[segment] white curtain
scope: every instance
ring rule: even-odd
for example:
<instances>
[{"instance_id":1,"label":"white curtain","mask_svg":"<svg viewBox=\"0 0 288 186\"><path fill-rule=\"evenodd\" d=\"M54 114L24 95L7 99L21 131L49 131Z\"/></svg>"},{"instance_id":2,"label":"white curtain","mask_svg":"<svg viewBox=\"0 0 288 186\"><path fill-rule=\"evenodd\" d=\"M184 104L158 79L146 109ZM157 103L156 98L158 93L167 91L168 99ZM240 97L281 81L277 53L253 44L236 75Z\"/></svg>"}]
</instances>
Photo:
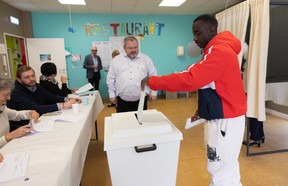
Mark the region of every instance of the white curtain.
<instances>
[{"instance_id":1,"label":"white curtain","mask_svg":"<svg viewBox=\"0 0 288 186\"><path fill-rule=\"evenodd\" d=\"M246 32L247 25L249 14L249 1L245 1L236 5L217 14L216 13L216 18L218 21L218 33L227 30L234 34L236 38L238 38L241 42L242 46L244 45ZM239 67L241 67L243 52L241 51L238 56L239 62Z\"/></svg>"},{"instance_id":2,"label":"white curtain","mask_svg":"<svg viewBox=\"0 0 288 186\"><path fill-rule=\"evenodd\" d=\"M269 0L250 0L251 12L251 26L249 46L248 66L248 70L247 95L247 99L248 109L246 113L247 117L251 117L258 118L259 121L266 121L265 110L265 87L266 79L267 57L268 53L269 31L270 16L269 9Z\"/></svg>"}]
</instances>

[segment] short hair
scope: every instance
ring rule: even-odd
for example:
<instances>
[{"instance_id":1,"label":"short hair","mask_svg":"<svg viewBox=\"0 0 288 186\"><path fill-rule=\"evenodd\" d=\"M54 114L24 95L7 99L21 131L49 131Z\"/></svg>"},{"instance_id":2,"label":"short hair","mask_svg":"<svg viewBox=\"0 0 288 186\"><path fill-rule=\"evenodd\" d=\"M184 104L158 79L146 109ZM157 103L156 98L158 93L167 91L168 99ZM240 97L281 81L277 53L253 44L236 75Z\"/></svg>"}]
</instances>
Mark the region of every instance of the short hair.
<instances>
[{"instance_id":1,"label":"short hair","mask_svg":"<svg viewBox=\"0 0 288 186\"><path fill-rule=\"evenodd\" d=\"M57 74L57 68L55 64L51 62L47 62L41 65L41 69L40 69L42 74L45 76L50 76L54 74Z\"/></svg>"},{"instance_id":2,"label":"short hair","mask_svg":"<svg viewBox=\"0 0 288 186\"><path fill-rule=\"evenodd\" d=\"M36 72L29 66L25 66L27 65L23 66L22 66L17 69L16 76L17 78L21 78L22 73L30 70L33 70L34 74Z\"/></svg>"},{"instance_id":3,"label":"short hair","mask_svg":"<svg viewBox=\"0 0 288 186\"><path fill-rule=\"evenodd\" d=\"M112 56L116 56L120 54L121 53L117 50L115 50L112 52Z\"/></svg>"},{"instance_id":4,"label":"short hair","mask_svg":"<svg viewBox=\"0 0 288 186\"><path fill-rule=\"evenodd\" d=\"M0 78L0 91L6 90L7 89L11 89L11 91L14 87L14 85L12 81L7 79L4 79Z\"/></svg>"},{"instance_id":5,"label":"short hair","mask_svg":"<svg viewBox=\"0 0 288 186\"><path fill-rule=\"evenodd\" d=\"M218 22L217 20L213 15L209 14L204 14L199 16L192 22L194 23L198 21L203 21L201 22L209 23L213 28L214 26L217 32Z\"/></svg>"},{"instance_id":6,"label":"short hair","mask_svg":"<svg viewBox=\"0 0 288 186\"><path fill-rule=\"evenodd\" d=\"M124 48L126 45L127 41L134 42L132 41L137 41L138 44L138 42L137 38L136 38L133 36L129 36L125 38L124 41Z\"/></svg>"}]
</instances>

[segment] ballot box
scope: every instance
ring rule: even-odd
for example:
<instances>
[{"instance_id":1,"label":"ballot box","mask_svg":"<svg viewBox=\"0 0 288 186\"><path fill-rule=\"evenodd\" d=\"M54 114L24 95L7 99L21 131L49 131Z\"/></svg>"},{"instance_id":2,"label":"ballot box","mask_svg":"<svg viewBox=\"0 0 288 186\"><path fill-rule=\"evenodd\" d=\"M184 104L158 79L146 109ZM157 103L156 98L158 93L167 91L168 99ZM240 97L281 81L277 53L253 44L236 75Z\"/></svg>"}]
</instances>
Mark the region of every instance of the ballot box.
<instances>
[{"instance_id":1,"label":"ballot box","mask_svg":"<svg viewBox=\"0 0 288 186\"><path fill-rule=\"evenodd\" d=\"M183 139L182 134L162 113L156 110L143 110L142 123L139 123L137 119L137 112L133 112L117 113L105 118L104 149L106 151L108 160L110 173L113 186L176 186L176 181L180 141Z\"/></svg>"}]
</instances>

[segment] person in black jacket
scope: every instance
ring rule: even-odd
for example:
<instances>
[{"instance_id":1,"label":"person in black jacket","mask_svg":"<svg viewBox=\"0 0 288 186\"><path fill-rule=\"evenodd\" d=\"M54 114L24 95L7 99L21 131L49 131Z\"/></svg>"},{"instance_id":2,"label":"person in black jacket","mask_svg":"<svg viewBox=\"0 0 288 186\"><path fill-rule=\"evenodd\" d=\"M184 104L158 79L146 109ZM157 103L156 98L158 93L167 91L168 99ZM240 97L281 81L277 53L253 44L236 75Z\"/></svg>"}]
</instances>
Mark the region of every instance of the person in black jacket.
<instances>
[{"instance_id":1,"label":"person in black jacket","mask_svg":"<svg viewBox=\"0 0 288 186\"><path fill-rule=\"evenodd\" d=\"M92 84L94 86L95 90L99 90L99 81L101 78L100 70L103 68L102 65L101 59L97 54L97 48L96 46L92 46L91 49L91 54L85 56L85 58L83 66L86 70L86 76L88 80L88 82Z\"/></svg>"},{"instance_id":2,"label":"person in black jacket","mask_svg":"<svg viewBox=\"0 0 288 186\"><path fill-rule=\"evenodd\" d=\"M71 108L73 104L77 102L81 102L81 98L74 98L70 99L66 97L62 96L58 96L51 93L47 91L40 85L36 82L36 78L34 70L29 66L22 66L17 69L17 78L15 82L15 87L12 92L11 99L7 101L7 107L11 109L20 110L35 110L41 115L46 113L60 110L64 109ZM23 120L18 122L10 122L10 131L15 130L19 126L23 125L28 122Z\"/></svg>"},{"instance_id":3,"label":"person in black jacket","mask_svg":"<svg viewBox=\"0 0 288 186\"><path fill-rule=\"evenodd\" d=\"M59 96L63 96L65 97L69 94L74 93L79 88L71 89L73 90L68 89L67 84L67 77L63 76L61 76L62 88L61 86L61 90L58 85L58 81L54 78L57 76L57 68L55 64L51 62L47 62L41 65L41 71L42 75L40 77L40 84L43 88L52 93Z\"/></svg>"}]
</instances>

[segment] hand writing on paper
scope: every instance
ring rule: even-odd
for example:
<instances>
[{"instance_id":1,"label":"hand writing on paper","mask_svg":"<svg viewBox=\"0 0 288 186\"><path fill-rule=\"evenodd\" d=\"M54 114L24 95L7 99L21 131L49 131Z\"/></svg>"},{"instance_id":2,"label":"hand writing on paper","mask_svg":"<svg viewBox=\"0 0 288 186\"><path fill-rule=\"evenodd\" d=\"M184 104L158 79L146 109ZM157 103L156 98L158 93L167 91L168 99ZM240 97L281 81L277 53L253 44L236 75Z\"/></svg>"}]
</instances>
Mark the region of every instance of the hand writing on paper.
<instances>
[{"instance_id":1,"label":"hand writing on paper","mask_svg":"<svg viewBox=\"0 0 288 186\"><path fill-rule=\"evenodd\" d=\"M141 90L144 91L145 89L145 85L148 86L149 79L150 77L148 77L148 76L144 78L141 82Z\"/></svg>"},{"instance_id":2,"label":"hand writing on paper","mask_svg":"<svg viewBox=\"0 0 288 186\"><path fill-rule=\"evenodd\" d=\"M13 139L14 139L24 136L28 134L30 134L30 132L34 130L31 125L25 125L21 127L20 127L13 131L5 135L5 140L8 142L12 140Z\"/></svg>"}]
</instances>

